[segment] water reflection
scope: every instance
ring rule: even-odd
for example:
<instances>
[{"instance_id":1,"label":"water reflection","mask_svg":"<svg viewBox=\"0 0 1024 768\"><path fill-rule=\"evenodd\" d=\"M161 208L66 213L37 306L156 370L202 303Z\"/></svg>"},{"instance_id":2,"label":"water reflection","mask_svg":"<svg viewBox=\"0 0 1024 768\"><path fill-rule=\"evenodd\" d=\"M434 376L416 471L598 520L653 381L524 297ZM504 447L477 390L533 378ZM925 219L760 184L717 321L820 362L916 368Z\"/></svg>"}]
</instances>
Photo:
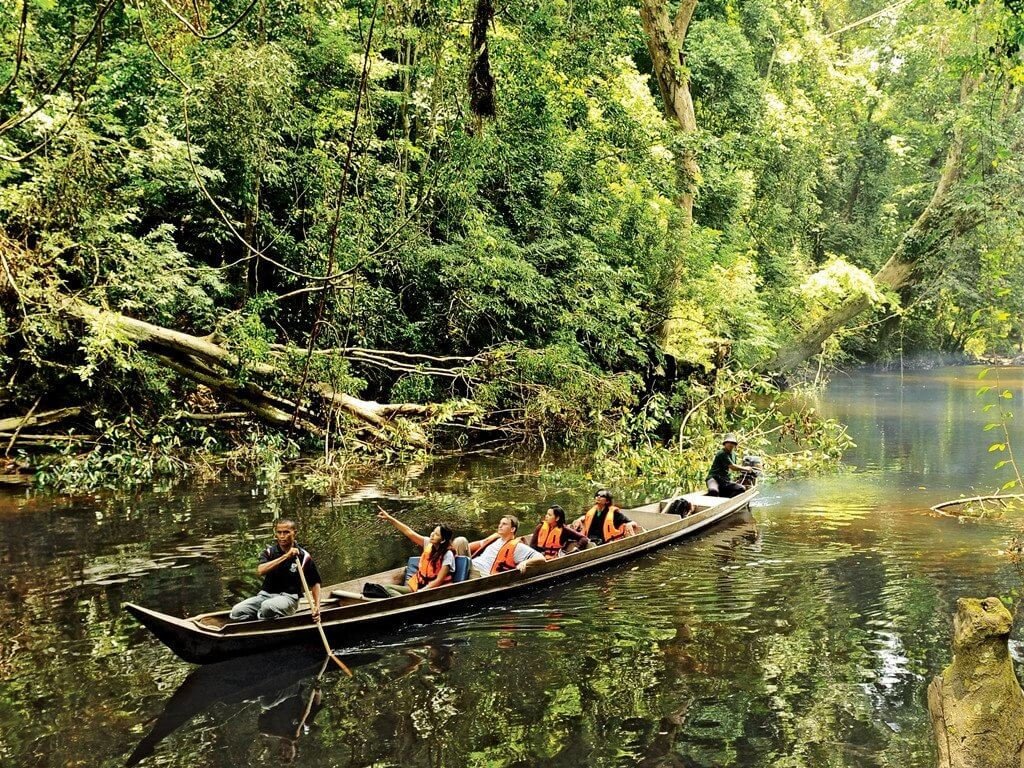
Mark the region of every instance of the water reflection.
<instances>
[{"instance_id":1,"label":"water reflection","mask_svg":"<svg viewBox=\"0 0 1024 768\"><path fill-rule=\"evenodd\" d=\"M338 580L404 563L408 547L373 518L378 500L415 528L441 520L471 535L490 530L503 513L534 520L550 502L578 511L594 488L534 459L476 459L375 478L346 496L327 497L305 490L298 478L271 486L227 482L136 494L59 499L0 496L0 764L20 767L93 766L263 766L286 750L302 766L772 766L931 767L935 761L923 698L924 683L948 661L952 606L959 595L1008 594L1020 581L1000 552L1020 522L1009 516L970 526L928 514L929 505L969 490L989 491L1004 479L992 467L973 372L960 369L907 376L871 373L838 380L819 407L848 424L857 445L846 471L834 476L785 481L764 488L753 520L474 612L406 628L353 650L364 656L351 679L320 668L324 656L289 650L281 657L194 670L182 664L120 610L126 599L182 616L225 605L255 589L253 562L277 514L295 515L326 579ZM1003 386L1021 391L1020 371L1001 373Z\"/></svg>"},{"instance_id":2,"label":"water reflection","mask_svg":"<svg viewBox=\"0 0 1024 768\"><path fill-rule=\"evenodd\" d=\"M153 754L160 742L198 716L217 705L222 705L221 717L233 718L247 705L258 702L260 709L257 719L258 732L275 740L277 757L289 763L296 756L298 739L308 732L323 706L322 680L328 669L329 660L323 652L300 647L199 668L190 673L170 697L148 732L128 757L126 766L134 766ZM350 655L342 658L351 669L379 659L377 654Z\"/></svg>"}]
</instances>

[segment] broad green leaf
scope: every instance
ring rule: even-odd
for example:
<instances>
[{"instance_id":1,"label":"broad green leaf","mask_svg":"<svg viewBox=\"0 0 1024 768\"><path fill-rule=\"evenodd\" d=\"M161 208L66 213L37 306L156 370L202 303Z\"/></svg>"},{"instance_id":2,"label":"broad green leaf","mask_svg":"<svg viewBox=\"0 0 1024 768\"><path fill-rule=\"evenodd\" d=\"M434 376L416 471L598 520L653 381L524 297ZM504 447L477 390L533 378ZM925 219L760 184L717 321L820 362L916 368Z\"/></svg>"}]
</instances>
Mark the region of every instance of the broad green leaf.
<instances>
[{"instance_id":1,"label":"broad green leaf","mask_svg":"<svg viewBox=\"0 0 1024 768\"><path fill-rule=\"evenodd\" d=\"M988 385L979 388L976 392L976 396L981 396L985 394L991 390L992 386Z\"/></svg>"},{"instance_id":2,"label":"broad green leaf","mask_svg":"<svg viewBox=\"0 0 1024 768\"><path fill-rule=\"evenodd\" d=\"M990 431L1001 426L1002 423L994 422L992 423L987 423L984 427L984 431Z\"/></svg>"},{"instance_id":3,"label":"broad green leaf","mask_svg":"<svg viewBox=\"0 0 1024 768\"><path fill-rule=\"evenodd\" d=\"M1017 486L1017 481L1018 480L1014 479L1009 481L1002 486L1000 490L1005 490L1013 488Z\"/></svg>"},{"instance_id":4,"label":"broad green leaf","mask_svg":"<svg viewBox=\"0 0 1024 768\"><path fill-rule=\"evenodd\" d=\"M1005 443L996 442L990 445L987 452L1005 451L1006 447Z\"/></svg>"},{"instance_id":5,"label":"broad green leaf","mask_svg":"<svg viewBox=\"0 0 1024 768\"><path fill-rule=\"evenodd\" d=\"M983 412L987 412L991 410L995 407L995 403L991 403L984 406L983 406L982 410Z\"/></svg>"},{"instance_id":6,"label":"broad green leaf","mask_svg":"<svg viewBox=\"0 0 1024 768\"><path fill-rule=\"evenodd\" d=\"M1010 462L1009 460L1001 460L994 465L994 469L998 470Z\"/></svg>"},{"instance_id":7,"label":"broad green leaf","mask_svg":"<svg viewBox=\"0 0 1024 768\"><path fill-rule=\"evenodd\" d=\"M1012 399L1013 395L1011 391L1009 390L1004 390L1001 394L1000 392L1000 397L1004 399Z\"/></svg>"},{"instance_id":8,"label":"broad green leaf","mask_svg":"<svg viewBox=\"0 0 1024 768\"><path fill-rule=\"evenodd\" d=\"M980 380L985 378L991 369L989 368L983 368L979 373L977 378Z\"/></svg>"}]
</instances>

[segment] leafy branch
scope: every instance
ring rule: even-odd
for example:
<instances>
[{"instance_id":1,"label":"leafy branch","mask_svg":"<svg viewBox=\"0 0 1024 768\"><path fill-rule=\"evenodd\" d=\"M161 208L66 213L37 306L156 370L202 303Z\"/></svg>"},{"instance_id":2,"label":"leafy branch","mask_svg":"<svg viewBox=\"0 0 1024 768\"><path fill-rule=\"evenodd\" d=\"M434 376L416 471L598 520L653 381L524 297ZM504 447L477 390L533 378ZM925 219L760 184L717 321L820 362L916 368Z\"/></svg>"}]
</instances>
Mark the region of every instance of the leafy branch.
<instances>
[{"instance_id":1,"label":"leafy branch","mask_svg":"<svg viewBox=\"0 0 1024 768\"><path fill-rule=\"evenodd\" d=\"M996 397L995 401L984 405L982 409L984 413L997 412L999 418L985 424L984 428L986 432L997 430L1002 432L1002 439L991 443L988 449L990 453L998 452L1005 453L1006 458L998 461L993 468L997 470L1009 466L1015 476L1001 486L1000 491L1024 487L1020 468L1014 457L1008 424L1015 418L1013 412L1006 407L1005 402L1013 399L1013 393L1008 389L1002 388L997 371L993 373L994 385L983 385L976 391L976 396L983 397L992 393ZM993 369L985 368L979 373L978 380L984 380Z\"/></svg>"}]
</instances>

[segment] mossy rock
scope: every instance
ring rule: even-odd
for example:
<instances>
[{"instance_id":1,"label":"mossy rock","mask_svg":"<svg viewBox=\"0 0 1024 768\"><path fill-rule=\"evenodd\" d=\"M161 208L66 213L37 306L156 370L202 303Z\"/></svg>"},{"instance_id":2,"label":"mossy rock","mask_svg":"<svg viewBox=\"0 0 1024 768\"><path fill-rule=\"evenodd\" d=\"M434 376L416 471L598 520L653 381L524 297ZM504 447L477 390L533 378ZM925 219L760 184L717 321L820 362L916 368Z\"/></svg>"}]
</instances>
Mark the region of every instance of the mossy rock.
<instances>
[{"instance_id":1,"label":"mossy rock","mask_svg":"<svg viewBox=\"0 0 1024 768\"><path fill-rule=\"evenodd\" d=\"M1008 640L1012 626L1012 616L997 597L983 599L962 598L957 601L957 613L954 619L954 659L941 675L934 678L928 689L928 705L938 744L939 768L1024 768L1024 694L1015 676L1008 651Z\"/></svg>"}]
</instances>

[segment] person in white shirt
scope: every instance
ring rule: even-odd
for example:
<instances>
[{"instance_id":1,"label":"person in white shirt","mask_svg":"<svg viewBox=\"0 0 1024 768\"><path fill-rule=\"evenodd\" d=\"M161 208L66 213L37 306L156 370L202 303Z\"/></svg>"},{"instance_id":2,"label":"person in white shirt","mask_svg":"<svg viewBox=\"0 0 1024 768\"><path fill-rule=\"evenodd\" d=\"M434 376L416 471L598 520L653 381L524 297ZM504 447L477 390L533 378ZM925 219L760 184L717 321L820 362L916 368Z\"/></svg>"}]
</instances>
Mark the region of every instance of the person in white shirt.
<instances>
[{"instance_id":1,"label":"person in white shirt","mask_svg":"<svg viewBox=\"0 0 1024 768\"><path fill-rule=\"evenodd\" d=\"M458 554L467 553L472 557L472 577L480 577L517 569L524 573L528 567L547 562L542 554L521 541L517 535L519 521L515 516L509 515L501 518L496 533L482 540L470 543L463 537L456 538L453 545Z\"/></svg>"}]
</instances>

